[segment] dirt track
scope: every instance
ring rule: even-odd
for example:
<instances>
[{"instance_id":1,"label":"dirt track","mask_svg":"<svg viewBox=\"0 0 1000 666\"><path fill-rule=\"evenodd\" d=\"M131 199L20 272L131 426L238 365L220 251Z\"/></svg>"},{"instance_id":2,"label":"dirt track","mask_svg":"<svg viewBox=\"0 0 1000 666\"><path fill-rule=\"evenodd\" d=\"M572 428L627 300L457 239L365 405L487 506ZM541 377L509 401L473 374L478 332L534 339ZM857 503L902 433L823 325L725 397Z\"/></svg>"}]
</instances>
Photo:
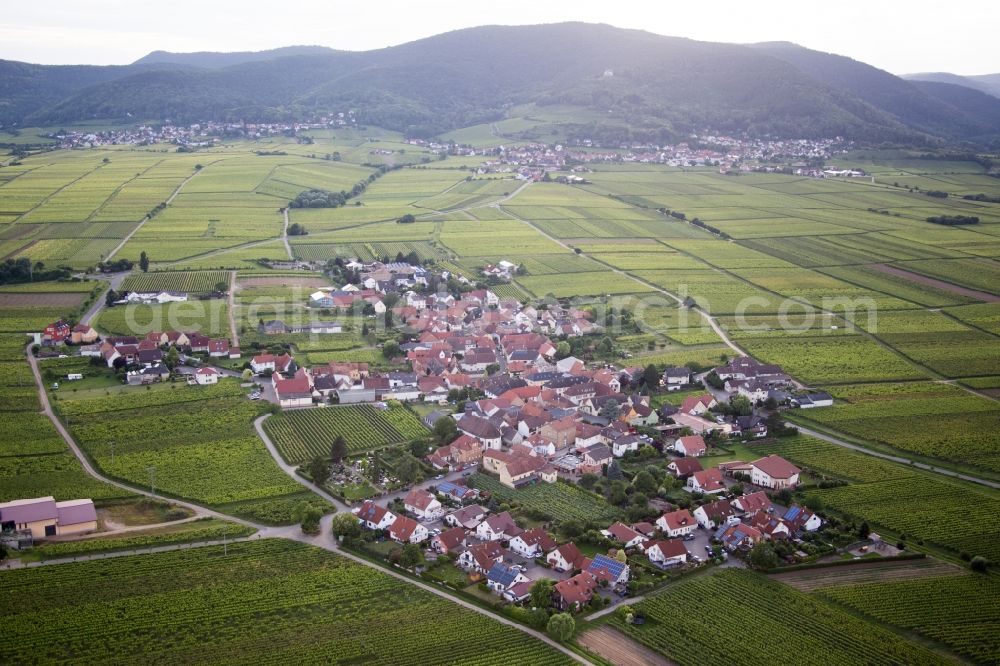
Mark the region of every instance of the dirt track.
<instances>
[{"instance_id":1,"label":"dirt track","mask_svg":"<svg viewBox=\"0 0 1000 666\"><path fill-rule=\"evenodd\" d=\"M618 666L674 666L672 662L612 628L605 626L601 626L582 632L577 641L586 648L610 661Z\"/></svg>"},{"instance_id":2,"label":"dirt track","mask_svg":"<svg viewBox=\"0 0 1000 666\"><path fill-rule=\"evenodd\" d=\"M959 286L951 283L908 271L897 267L884 264L872 264L871 267L881 272L891 275L904 278L908 280L944 291L986 302L1000 302L1000 296Z\"/></svg>"},{"instance_id":3,"label":"dirt track","mask_svg":"<svg viewBox=\"0 0 1000 666\"><path fill-rule=\"evenodd\" d=\"M931 577L964 574L964 570L948 563L931 558L924 559L880 562L876 560L870 562L834 567L803 570L774 574L768 577L789 585L803 592L810 592L820 588Z\"/></svg>"}]
</instances>

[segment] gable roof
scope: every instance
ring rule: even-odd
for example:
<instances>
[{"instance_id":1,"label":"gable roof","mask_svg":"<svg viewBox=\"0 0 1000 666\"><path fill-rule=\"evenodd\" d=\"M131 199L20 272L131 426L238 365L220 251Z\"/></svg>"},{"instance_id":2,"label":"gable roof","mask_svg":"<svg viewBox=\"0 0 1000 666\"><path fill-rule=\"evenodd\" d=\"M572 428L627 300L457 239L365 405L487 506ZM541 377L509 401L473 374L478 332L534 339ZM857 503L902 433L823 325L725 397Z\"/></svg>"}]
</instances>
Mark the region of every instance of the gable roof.
<instances>
[{"instance_id":1,"label":"gable roof","mask_svg":"<svg viewBox=\"0 0 1000 666\"><path fill-rule=\"evenodd\" d=\"M617 581L625 570L628 564L620 562L605 555L597 554L586 569L597 578L604 578L610 582Z\"/></svg>"},{"instance_id":2,"label":"gable roof","mask_svg":"<svg viewBox=\"0 0 1000 666\"><path fill-rule=\"evenodd\" d=\"M776 454L773 454L752 462L751 465L769 476L773 478L788 479L802 471L791 463Z\"/></svg>"}]
</instances>

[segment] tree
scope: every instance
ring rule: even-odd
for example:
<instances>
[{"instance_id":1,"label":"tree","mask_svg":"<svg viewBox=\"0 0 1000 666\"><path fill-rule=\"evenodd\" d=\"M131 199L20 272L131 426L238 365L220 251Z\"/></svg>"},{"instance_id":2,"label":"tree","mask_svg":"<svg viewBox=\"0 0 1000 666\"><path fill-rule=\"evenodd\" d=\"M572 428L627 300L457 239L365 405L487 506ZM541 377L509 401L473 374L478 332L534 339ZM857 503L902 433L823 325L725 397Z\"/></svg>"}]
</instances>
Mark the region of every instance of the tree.
<instances>
[{"instance_id":1,"label":"tree","mask_svg":"<svg viewBox=\"0 0 1000 666\"><path fill-rule=\"evenodd\" d=\"M608 479L612 481L619 480L623 478L623 474L620 466L616 460L613 460L608 466L606 474Z\"/></svg>"},{"instance_id":2,"label":"tree","mask_svg":"<svg viewBox=\"0 0 1000 666\"><path fill-rule=\"evenodd\" d=\"M660 374L657 368L653 363L646 366L643 375L643 380L648 390L651 391L658 388L660 384Z\"/></svg>"},{"instance_id":3,"label":"tree","mask_svg":"<svg viewBox=\"0 0 1000 666\"><path fill-rule=\"evenodd\" d=\"M558 359L562 359L568 357L572 352L572 348L569 342L564 340L559 342L556 347L556 355Z\"/></svg>"},{"instance_id":4,"label":"tree","mask_svg":"<svg viewBox=\"0 0 1000 666\"><path fill-rule=\"evenodd\" d=\"M624 549L619 549L615 555L615 560L622 563L626 563L628 558L626 553Z\"/></svg>"},{"instance_id":5,"label":"tree","mask_svg":"<svg viewBox=\"0 0 1000 666\"><path fill-rule=\"evenodd\" d=\"M427 454L428 445L424 441L417 439L410 441L409 445L410 453L414 456L420 458Z\"/></svg>"},{"instance_id":6,"label":"tree","mask_svg":"<svg viewBox=\"0 0 1000 666\"><path fill-rule=\"evenodd\" d=\"M620 414L620 408L618 404L615 400L607 400L601 407L598 414L601 417L609 420L610 421L614 421L618 419Z\"/></svg>"},{"instance_id":7,"label":"tree","mask_svg":"<svg viewBox=\"0 0 1000 666\"><path fill-rule=\"evenodd\" d=\"M383 344L382 353L386 359L391 359L397 357L400 353L400 344L394 340L388 340Z\"/></svg>"},{"instance_id":8,"label":"tree","mask_svg":"<svg viewBox=\"0 0 1000 666\"><path fill-rule=\"evenodd\" d=\"M748 560L753 567L760 570L766 570L771 569L777 566L779 562L778 557L772 545L768 543L762 542L754 546L749 553Z\"/></svg>"},{"instance_id":9,"label":"tree","mask_svg":"<svg viewBox=\"0 0 1000 666\"><path fill-rule=\"evenodd\" d=\"M241 378L244 382L248 382L252 380L253 376L253 371L249 368L244 370L241 374Z\"/></svg>"},{"instance_id":10,"label":"tree","mask_svg":"<svg viewBox=\"0 0 1000 666\"><path fill-rule=\"evenodd\" d=\"M599 477L595 474L589 472L582 475L579 480L578 484L588 490L592 490L594 486L599 479Z\"/></svg>"},{"instance_id":11,"label":"tree","mask_svg":"<svg viewBox=\"0 0 1000 666\"><path fill-rule=\"evenodd\" d=\"M614 481L611 486L608 498L609 503L616 505L621 505L626 501L627 497L625 483L622 481Z\"/></svg>"},{"instance_id":12,"label":"tree","mask_svg":"<svg viewBox=\"0 0 1000 666\"><path fill-rule=\"evenodd\" d=\"M575 621L570 613L557 613L551 616L546 626L547 633L554 639L560 642L566 642L572 637L575 631Z\"/></svg>"},{"instance_id":13,"label":"tree","mask_svg":"<svg viewBox=\"0 0 1000 666\"><path fill-rule=\"evenodd\" d=\"M607 355L613 352L613 343L610 337L605 337L597 344L597 350L600 354Z\"/></svg>"},{"instance_id":14,"label":"tree","mask_svg":"<svg viewBox=\"0 0 1000 666\"><path fill-rule=\"evenodd\" d=\"M119 297L117 293L113 289L109 289L105 297L105 307L112 307L114 303Z\"/></svg>"},{"instance_id":15,"label":"tree","mask_svg":"<svg viewBox=\"0 0 1000 666\"><path fill-rule=\"evenodd\" d=\"M552 598L554 586L554 580L547 578L540 578L530 587L531 602L531 606L538 608L549 608L552 604Z\"/></svg>"},{"instance_id":16,"label":"tree","mask_svg":"<svg viewBox=\"0 0 1000 666\"><path fill-rule=\"evenodd\" d=\"M178 366L180 362L180 356L176 346L171 346L168 351L164 359L164 362L168 369L172 370Z\"/></svg>"},{"instance_id":17,"label":"tree","mask_svg":"<svg viewBox=\"0 0 1000 666\"><path fill-rule=\"evenodd\" d=\"M408 543L403 546L399 561L400 566L411 569L421 564L424 560L423 554L420 547L416 544Z\"/></svg>"},{"instance_id":18,"label":"tree","mask_svg":"<svg viewBox=\"0 0 1000 666\"><path fill-rule=\"evenodd\" d=\"M989 563L983 556L976 555L970 562L970 568L974 571L978 573L986 573L988 569Z\"/></svg>"},{"instance_id":19,"label":"tree","mask_svg":"<svg viewBox=\"0 0 1000 666\"><path fill-rule=\"evenodd\" d=\"M731 399L730 406L734 414L740 416L747 416L753 414L753 406L750 400L746 396L738 395Z\"/></svg>"},{"instance_id":20,"label":"tree","mask_svg":"<svg viewBox=\"0 0 1000 666\"><path fill-rule=\"evenodd\" d=\"M397 477L404 483L411 483L420 479L421 475L421 467L419 461L411 454L405 452L399 459L395 467Z\"/></svg>"},{"instance_id":21,"label":"tree","mask_svg":"<svg viewBox=\"0 0 1000 666\"><path fill-rule=\"evenodd\" d=\"M458 435L458 430L457 425L454 419L448 416L444 416L435 421L432 428L433 435L440 446L444 446L454 440Z\"/></svg>"},{"instance_id":22,"label":"tree","mask_svg":"<svg viewBox=\"0 0 1000 666\"><path fill-rule=\"evenodd\" d=\"M331 445L331 458L334 463L337 464L341 463L343 459L347 454L348 450L348 446L346 441L342 435L337 435Z\"/></svg>"},{"instance_id":23,"label":"tree","mask_svg":"<svg viewBox=\"0 0 1000 666\"><path fill-rule=\"evenodd\" d=\"M225 282L220 281L215 284L214 289L217 292L226 292L229 288L229 284Z\"/></svg>"},{"instance_id":24,"label":"tree","mask_svg":"<svg viewBox=\"0 0 1000 666\"><path fill-rule=\"evenodd\" d=\"M314 483L321 486L328 480L330 472L328 463L320 456L316 456L310 461L308 469L309 473L312 478Z\"/></svg>"},{"instance_id":25,"label":"tree","mask_svg":"<svg viewBox=\"0 0 1000 666\"><path fill-rule=\"evenodd\" d=\"M358 519L352 514L348 512L343 512L335 515L332 520L331 525L332 532L335 536L347 538L355 538L360 536L362 532Z\"/></svg>"},{"instance_id":26,"label":"tree","mask_svg":"<svg viewBox=\"0 0 1000 666\"><path fill-rule=\"evenodd\" d=\"M632 484L635 491L642 493L649 494L655 492L657 486L656 479L647 471L643 470L636 474Z\"/></svg>"},{"instance_id":27,"label":"tree","mask_svg":"<svg viewBox=\"0 0 1000 666\"><path fill-rule=\"evenodd\" d=\"M149 267L149 261L147 253L143 250L140 255L139 263L140 267L143 272L147 272Z\"/></svg>"},{"instance_id":28,"label":"tree","mask_svg":"<svg viewBox=\"0 0 1000 666\"><path fill-rule=\"evenodd\" d=\"M315 534L319 532L319 523L323 515L322 510L318 507L311 504L309 502L303 501L296 506L291 514L294 521L300 523L302 531L307 534Z\"/></svg>"}]
</instances>

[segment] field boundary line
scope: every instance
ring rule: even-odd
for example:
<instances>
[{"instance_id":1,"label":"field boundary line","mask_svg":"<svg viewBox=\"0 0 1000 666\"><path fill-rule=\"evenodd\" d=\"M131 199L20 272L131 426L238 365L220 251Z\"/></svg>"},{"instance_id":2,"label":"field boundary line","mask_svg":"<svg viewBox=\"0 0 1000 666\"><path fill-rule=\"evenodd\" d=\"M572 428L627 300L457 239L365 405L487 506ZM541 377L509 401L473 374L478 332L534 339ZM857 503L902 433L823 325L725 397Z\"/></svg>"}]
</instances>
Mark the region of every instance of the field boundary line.
<instances>
[{"instance_id":1,"label":"field boundary line","mask_svg":"<svg viewBox=\"0 0 1000 666\"><path fill-rule=\"evenodd\" d=\"M151 219L151 215L147 213L138 224L106 257L104 261L110 261L135 234ZM204 169L197 169L180 183L171 194L164 202L168 207L188 182Z\"/></svg>"}]
</instances>

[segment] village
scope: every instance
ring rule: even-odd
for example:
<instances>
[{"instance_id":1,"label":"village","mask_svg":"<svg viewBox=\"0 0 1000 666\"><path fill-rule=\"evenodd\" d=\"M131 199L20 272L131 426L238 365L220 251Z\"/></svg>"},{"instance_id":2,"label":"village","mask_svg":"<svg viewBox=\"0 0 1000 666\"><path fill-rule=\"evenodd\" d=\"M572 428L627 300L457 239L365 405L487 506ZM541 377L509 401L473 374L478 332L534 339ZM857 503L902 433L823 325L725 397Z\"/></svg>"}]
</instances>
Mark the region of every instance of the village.
<instances>
[{"instance_id":1,"label":"village","mask_svg":"<svg viewBox=\"0 0 1000 666\"><path fill-rule=\"evenodd\" d=\"M805 543L824 523L811 509L792 502L788 493L799 485L800 469L776 454L702 465L732 442L750 443L775 436L768 428L784 426L776 416L784 409L831 406L830 394L801 390L781 368L739 356L707 371L668 366L651 377L647 368L588 363L572 355L567 340L602 333L589 312L552 302L540 309L467 284L457 296L444 290L428 293L428 284L454 276L403 261L364 263L350 260L341 267L353 280L309 293L306 305L310 310L346 312L360 307L374 315L390 314L402 331L393 353L406 370L382 372L363 362L333 362L301 366L292 351L256 353L243 360L243 351L229 340L180 331L154 331L142 336L102 336L90 325L55 322L38 335L38 359L77 354L123 374L124 383L140 385L182 378L194 387L216 384L228 375L252 387L249 398L266 400L283 410L320 409L359 404L420 406L428 430L454 433L423 456L424 480L356 504L352 510L362 531L355 546L397 562L405 545L421 568L467 582L503 603L524 604L539 581L551 581L554 608L576 612L601 608L657 586L665 573L707 565L740 566L759 543L780 543L789 562L815 554L816 546ZM567 524L510 500L538 485L573 489L595 499L594 486L615 489L624 469L645 484L641 492L629 487L631 510L616 520L590 522L572 538ZM269 319L258 326L264 336L292 333L337 334L343 329L337 320L292 324ZM186 293L126 294L120 304L184 301ZM518 270L513 261L482 266L483 277L502 284ZM1 515L29 515L33 511L12 503ZM17 519L21 530L40 531L33 521ZM673 401L658 399L675 394L683 397Z\"/></svg>"}]
</instances>

